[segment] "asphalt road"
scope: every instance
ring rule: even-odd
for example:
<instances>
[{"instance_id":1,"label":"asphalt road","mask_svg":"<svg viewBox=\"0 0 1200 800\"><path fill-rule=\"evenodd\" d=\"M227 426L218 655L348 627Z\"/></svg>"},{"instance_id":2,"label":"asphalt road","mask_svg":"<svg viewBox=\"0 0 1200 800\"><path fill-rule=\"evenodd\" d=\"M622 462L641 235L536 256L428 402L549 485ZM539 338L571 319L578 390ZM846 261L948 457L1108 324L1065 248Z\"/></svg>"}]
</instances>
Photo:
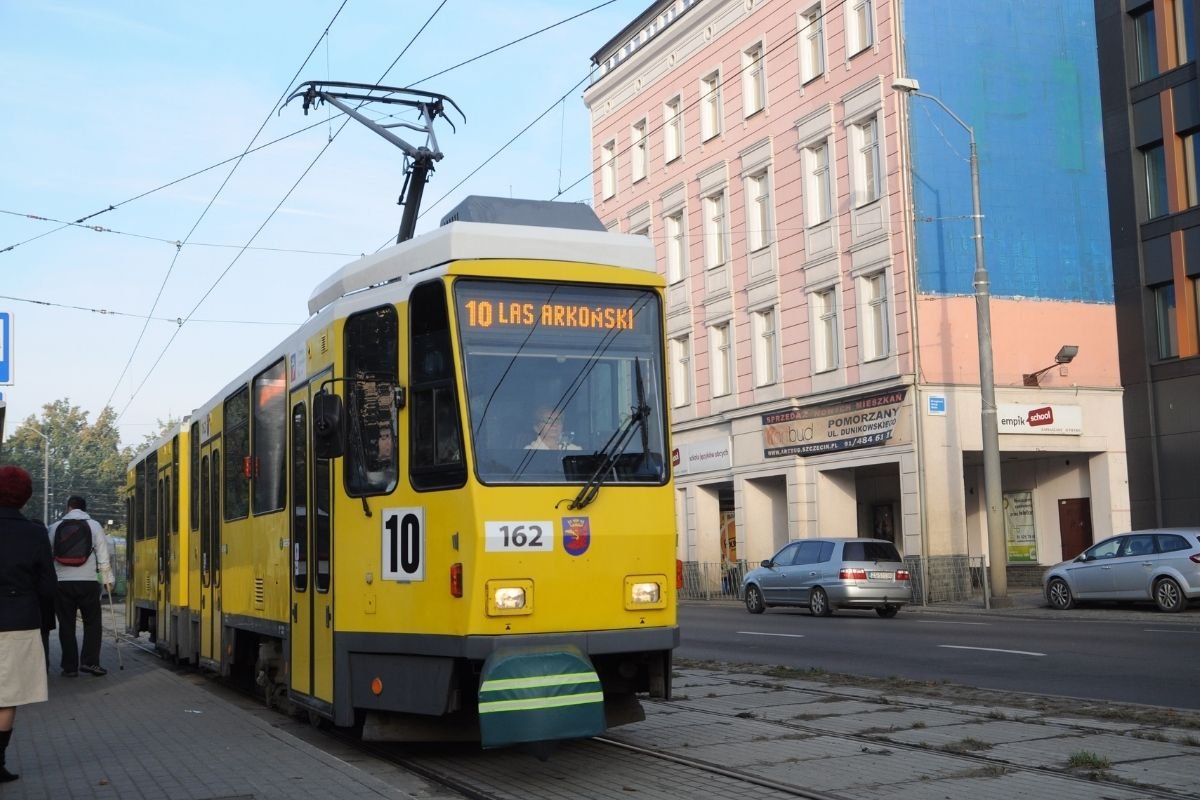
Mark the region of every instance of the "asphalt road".
<instances>
[{"instance_id":1,"label":"asphalt road","mask_svg":"<svg viewBox=\"0 0 1200 800\"><path fill-rule=\"evenodd\" d=\"M830 618L813 618L806 610L774 608L761 615L750 615L740 604L682 604L679 614L681 641L677 658L742 663L781 665L799 669L819 669L839 673L950 683L985 688L1200 710L1200 623L1189 614L1187 622L1165 622L1159 614L1148 614L1141 620L1024 619L975 614L902 611L895 619L881 619L872 612L840 611Z\"/></svg>"}]
</instances>

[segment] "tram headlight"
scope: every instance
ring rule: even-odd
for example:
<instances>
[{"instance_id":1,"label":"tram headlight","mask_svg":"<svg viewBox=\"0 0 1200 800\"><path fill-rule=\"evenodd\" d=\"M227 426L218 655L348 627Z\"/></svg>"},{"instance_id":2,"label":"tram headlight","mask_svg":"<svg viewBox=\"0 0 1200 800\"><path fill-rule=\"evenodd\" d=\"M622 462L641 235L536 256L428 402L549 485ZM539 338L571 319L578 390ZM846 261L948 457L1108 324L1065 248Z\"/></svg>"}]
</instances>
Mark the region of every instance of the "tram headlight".
<instances>
[{"instance_id":1,"label":"tram headlight","mask_svg":"<svg viewBox=\"0 0 1200 800\"><path fill-rule=\"evenodd\" d=\"M535 600L532 580L520 578L500 578L486 581L487 612L489 616L502 616L529 615L533 613Z\"/></svg>"},{"instance_id":2,"label":"tram headlight","mask_svg":"<svg viewBox=\"0 0 1200 800\"><path fill-rule=\"evenodd\" d=\"M504 610L513 610L525 608L526 598L526 594L524 589L520 587L502 587L494 591L494 604L497 609Z\"/></svg>"},{"instance_id":3,"label":"tram headlight","mask_svg":"<svg viewBox=\"0 0 1200 800\"><path fill-rule=\"evenodd\" d=\"M632 575L625 578L625 606L627 610L637 611L666 608L668 598L666 591L666 575Z\"/></svg>"},{"instance_id":4,"label":"tram headlight","mask_svg":"<svg viewBox=\"0 0 1200 800\"><path fill-rule=\"evenodd\" d=\"M661 596L661 588L659 584L655 582L636 583L631 585L631 602L636 605L641 605L659 603Z\"/></svg>"}]
</instances>

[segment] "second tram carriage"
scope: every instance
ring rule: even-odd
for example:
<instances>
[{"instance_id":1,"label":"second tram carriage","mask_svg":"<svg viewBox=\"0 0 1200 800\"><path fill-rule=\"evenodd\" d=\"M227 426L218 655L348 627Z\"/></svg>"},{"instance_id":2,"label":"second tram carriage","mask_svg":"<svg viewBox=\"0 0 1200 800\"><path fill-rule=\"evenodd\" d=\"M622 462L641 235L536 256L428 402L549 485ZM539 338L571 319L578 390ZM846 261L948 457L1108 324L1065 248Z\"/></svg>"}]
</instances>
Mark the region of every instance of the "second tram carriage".
<instances>
[{"instance_id":1,"label":"second tram carriage","mask_svg":"<svg viewBox=\"0 0 1200 800\"><path fill-rule=\"evenodd\" d=\"M585 205L470 197L436 230L346 266L313 291L308 321L134 461L127 480L131 535L129 629L150 634L167 655L258 682L269 700L285 698L318 720L364 725L364 737L382 739L479 738L485 746L591 735L641 716L637 693L669 697L676 624L677 561L664 366L663 284L646 238L609 233ZM541 441L545 424L557 426L554 450Z\"/></svg>"}]
</instances>

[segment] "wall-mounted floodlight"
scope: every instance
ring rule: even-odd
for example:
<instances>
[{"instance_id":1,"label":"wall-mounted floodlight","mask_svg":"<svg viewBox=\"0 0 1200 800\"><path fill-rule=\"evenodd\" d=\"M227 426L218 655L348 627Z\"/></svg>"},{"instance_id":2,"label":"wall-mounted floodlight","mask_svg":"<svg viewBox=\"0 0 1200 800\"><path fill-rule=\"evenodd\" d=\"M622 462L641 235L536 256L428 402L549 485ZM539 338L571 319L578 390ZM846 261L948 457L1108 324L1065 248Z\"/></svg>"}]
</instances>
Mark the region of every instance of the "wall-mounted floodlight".
<instances>
[{"instance_id":1,"label":"wall-mounted floodlight","mask_svg":"<svg viewBox=\"0 0 1200 800\"><path fill-rule=\"evenodd\" d=\"M1055 360L1057 364L1066 364L1071 363L1076 356L1079 350L1078 346L1070 345L1063 345L1056 355Z\"/></svg>"},{"instance_id":2,"label":"wall-mounted floodlight","mask_svg":"<svg viewBox=\"0 0 1200 800\"><path fill-rule=\"evenodd\" d=\"M1023 385L1027 387L1035 387L1039 386L1039 379L1042 374L1056 366L1066 365L1072 362L1078 353L1078 346L1072 345L1064 345L1059 349L1054 358L1054 363L1044 368L1033 373L1023 375Z\"/></svg>"}]
</instances>

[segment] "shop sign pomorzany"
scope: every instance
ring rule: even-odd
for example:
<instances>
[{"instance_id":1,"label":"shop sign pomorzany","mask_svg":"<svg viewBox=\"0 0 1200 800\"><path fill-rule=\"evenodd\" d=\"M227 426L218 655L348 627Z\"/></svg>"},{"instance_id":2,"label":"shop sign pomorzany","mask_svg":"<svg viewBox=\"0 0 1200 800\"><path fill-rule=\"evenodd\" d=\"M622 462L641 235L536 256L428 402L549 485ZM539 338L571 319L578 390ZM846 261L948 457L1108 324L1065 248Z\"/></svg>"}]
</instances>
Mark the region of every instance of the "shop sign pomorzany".
<instances>
[{"instance_id":1,"label":"shop sign pomorzany","mask_svg":"<svg viewBox=\"0 0 1200 800\"><path fill-rule=\"evenodd\" d=\"M817 405L766 414L762 418L765 457L801 455L805 456L880 445L891 439L904 406L907 388L859 397L841 402Z\"/></svg>"}]
</instances>

